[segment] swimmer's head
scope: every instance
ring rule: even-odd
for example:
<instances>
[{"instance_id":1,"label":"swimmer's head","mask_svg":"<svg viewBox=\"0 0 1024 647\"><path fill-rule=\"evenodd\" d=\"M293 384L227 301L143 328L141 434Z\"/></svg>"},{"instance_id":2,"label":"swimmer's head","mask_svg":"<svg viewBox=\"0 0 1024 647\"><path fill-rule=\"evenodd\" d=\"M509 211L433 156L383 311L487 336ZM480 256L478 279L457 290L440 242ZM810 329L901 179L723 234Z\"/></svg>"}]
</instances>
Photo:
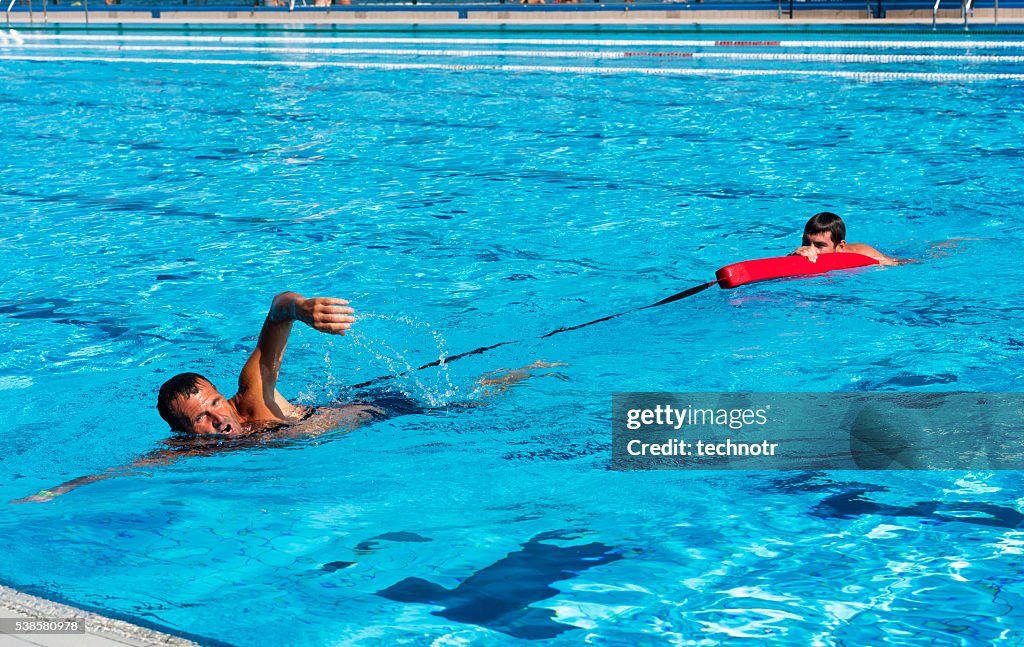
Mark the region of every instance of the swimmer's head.
<instances>
[{"instance_id":1,"label":"swimmer's head","mask_svg":"<svg viewBox=\"0 0 1024 647\"><path fill-rule=\"evenodd\" d=\"M242 429L237 412L231 402L226 398L204 377L195 373L183 373L173 377L161 386L157 404L158 412L173 430L193 434L221 434L228 435L241 433Z\"/></svg>"},{"instance_id":2,"label":"swimmer's head","mask_svg":"<svg viewBox=\"0 0 1024 647\"><path fill-rule=\"evenodd\" d=\"M841 252L845 247L846 243L845 239L846 229L843 220L836 214L829 212L822 212L813 216L805 225L802 246L814 246L820 253Z\"/></svg>"}]
</instances>

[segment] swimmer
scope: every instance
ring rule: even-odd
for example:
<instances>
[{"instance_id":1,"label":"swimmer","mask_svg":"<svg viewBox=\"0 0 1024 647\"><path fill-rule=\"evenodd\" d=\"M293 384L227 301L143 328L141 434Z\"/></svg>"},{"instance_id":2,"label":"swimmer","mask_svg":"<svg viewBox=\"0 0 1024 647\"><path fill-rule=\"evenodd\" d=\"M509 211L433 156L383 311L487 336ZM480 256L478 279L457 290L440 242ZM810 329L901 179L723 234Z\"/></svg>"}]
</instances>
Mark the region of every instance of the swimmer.
<instances>
[{"instance_id":1,"label":"swimmer","mask_svg":"<svg viewBox=\"0 0 1024 647\"><path fill-rule=\"evenodd\" d=\"M305 408L292 405L276 389L283 356L294 321L298 320L323 333L344 335L354 322L353 311L346 300L334 298L306 298L294 292L285 292L275 296L254 350L242 368L238 380L238 392L231 398L224 397L209 379L195 373L181 373L167 380L160 388L157 405L158 413L178 436L165 442L169 449L155 451L125 467L111 469L104 473L77 478L55 487L13 502L18 503L47 501L82 485L111 477L134 474L131 469L171 463L181 456L206 455L243 448L261 440L276 427L288 429L311 412ZM355 426L372 416L372 407L357 406L330 412L334 425Z\"/></svg>"},{"instance_id":2,"label":"swimmer","mask_svg":"<svg viewBox=\"0 0 1024 647\"><path fill-rule=\"evenodd\" d=\"M347 300L332 298L305 298L293 291L276 295L264 323L256 347L241 370L238 380L238 393L227 399L207 378L195 373L182 373L166 381L160 388L157 405L158 412L176 435L164 442L166 448L153 451L125 467L112 468L103 473L80 477L11 503L45 502L85 484L113 477L138 474L137 469L169 464L183 457L205 456L255 447L283 445L302 437L310 438L327 431L349 431L375 419L410 413L424 413L428 411L412 399L397 392L382 391L368 403L354 403L342 406L312 408L293 405L277 391L276 386L285 349L294 321L298 320L323 333L344 335L356 320ZM546 369L566 365L539 361L520 369L504 369L478 379L479 395L485 397L495 394L531 376L530 369ZM455 408L482 406L482 401L450 404Z\"/></svg>"},{"instance_id":3,"label":"swimmer","mask_svg":"<svg viewBox=\"0 0 1024 647\"><path fill-rule=\"evenodd\" d=\"M275 296L254 350L242 368L238 380L238 392L228 399L206 378L195 373L182 373L166 381L160 388L157 405L158 412L173 430L187 434L231 436L242 435L280 423L294 423L308 413L306 409L292 405L276 389L284 353L293 324L297 320L322 333L344 335L354 323L354 311L344 299L319 297L308 299L294 292L285 292Z\"/></svg>"},{"instance_id":4,"label":"swimmer","mask_svg":"<svg viewBox=\"0 0 1024 647\"><path fill-rule=\"evenodd\" d=\"M806 224L804 230L802 244L789 255L798 255L807 257L812 263L816 262L819 254L830 253L857 253L876 259L882 265L896 265L906 262L888 256L882 253L868 245L860 243L849 243L845 242L846 228L844 222L838 215L830 212L821 212L812 217Z\"/></svg>"}]
</instances>

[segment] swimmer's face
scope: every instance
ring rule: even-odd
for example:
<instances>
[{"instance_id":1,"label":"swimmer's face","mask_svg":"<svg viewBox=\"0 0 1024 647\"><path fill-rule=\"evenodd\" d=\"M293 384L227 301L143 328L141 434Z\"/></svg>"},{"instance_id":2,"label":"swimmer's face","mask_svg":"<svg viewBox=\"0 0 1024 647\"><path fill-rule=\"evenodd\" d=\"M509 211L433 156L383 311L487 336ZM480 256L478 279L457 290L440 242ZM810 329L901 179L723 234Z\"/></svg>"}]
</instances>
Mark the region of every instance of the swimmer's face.
<instances>
[{"instance_id":1,"label":"swimmer's face","mask_svg":"<svg viewBox=\"0 0 1024 647\"><path fill-rule=\"evenodd\" d=\"M210 434L231 435L241 433L242 427L234 406L209 382L199 381L197 393L186 398L179 398L173 401L171 407L178 417L182 431L194 434Z\"/></svg>"},{"instance_id":2,"label":"swimmer's face","mask_svg":"<svg viewBox=\"0 0 1024 647\"><path fill-rule=\"evenodd\" d=\"M831 232L826 231L816 234L804 234L803 241L804 246L812 246L817 249L818 253L830 253L843 251L845 247L845 241L839 241L838 245L834 244Z\"/></svg>"}]
</instances>

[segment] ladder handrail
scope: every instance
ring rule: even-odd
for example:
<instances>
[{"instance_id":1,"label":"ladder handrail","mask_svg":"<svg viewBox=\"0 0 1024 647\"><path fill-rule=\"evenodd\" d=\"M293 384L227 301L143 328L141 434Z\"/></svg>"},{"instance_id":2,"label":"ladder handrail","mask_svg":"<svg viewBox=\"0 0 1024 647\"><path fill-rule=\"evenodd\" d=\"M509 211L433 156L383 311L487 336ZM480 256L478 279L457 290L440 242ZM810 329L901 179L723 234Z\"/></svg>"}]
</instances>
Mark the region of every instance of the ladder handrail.
<instances>
[{"instance_id":1,"label":"ladder handrail","mask_svg":"<svg viewBox=\"0 0 1024 647\"><path fill-rule=\"evenodd\" d=\"M937 28L937 14L941 0L936 0L933 9L933 20L932 24L934 32Z\"/></svg>"}]
</instances>

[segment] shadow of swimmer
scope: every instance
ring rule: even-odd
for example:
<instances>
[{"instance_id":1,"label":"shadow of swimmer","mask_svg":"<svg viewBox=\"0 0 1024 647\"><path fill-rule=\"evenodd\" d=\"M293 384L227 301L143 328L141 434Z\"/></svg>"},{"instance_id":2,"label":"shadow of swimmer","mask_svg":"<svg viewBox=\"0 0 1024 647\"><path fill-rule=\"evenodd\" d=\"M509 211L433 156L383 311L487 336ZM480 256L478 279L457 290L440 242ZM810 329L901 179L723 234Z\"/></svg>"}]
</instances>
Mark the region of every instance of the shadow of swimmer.
<instances>
[{"instance_id":1,"label":"shadow of swimmer","mask_svg":"<svg viewBox=\"0 0 1024 647\"><path fill-rule=\"evenodd\" d=\"M542 533L522 545L521 549L474 573L451 590L426 580L410 577L377 593L392 601L438 605L445 608L431 613L457 622L477 625L522 639L541 639L550 638L576 627L554 621L554 612L548 609L532 608L530 604L556 596L561 592L550 585L554 582L571 579L591 568L624 559L620 551L598 542L565 547L543 542L544 540L565 538L555 533Z\"/></svg>"},{"instance_id":2,"label":"shadow of swimmer","mask_svg":"<svg viewBox=\"0 0 1024 647\"><path fill-rule=\"evenodd\" d=\"M861 482L842 482L834 480L825 472L802 472L782 476L773 480L773 489L787 494L816 493L827 494L808 512L811 516L823 519L851 520L859 517L874 516L920 519L924 523L937 526L952 523L958 523L1005 529L1024 529L1024 514L1012 507L979 501L947 501L919 500L900 505L883 503L872 499L874 495L890 493L892 489L880 485Z\"/></svg>"},{"instance_id":3,"label":"shadow of swimmer","mask_svg":"<svg viewBox=\"0 0 1024 647\"><path fill-rule=\"evenodd\" d=\"M820 502L811 513L820 518L848 519L868 515L875 515L895 517L918 518L934 523L949 523L953 522L1009 529L1016 529L1024 527L1024 514L1012 508L981 502L964 501L958 502L916 501L906 505L892 505L876 502L864 496L880 488L861 488L833 494Z\"/></svg>"}]
</instances>

